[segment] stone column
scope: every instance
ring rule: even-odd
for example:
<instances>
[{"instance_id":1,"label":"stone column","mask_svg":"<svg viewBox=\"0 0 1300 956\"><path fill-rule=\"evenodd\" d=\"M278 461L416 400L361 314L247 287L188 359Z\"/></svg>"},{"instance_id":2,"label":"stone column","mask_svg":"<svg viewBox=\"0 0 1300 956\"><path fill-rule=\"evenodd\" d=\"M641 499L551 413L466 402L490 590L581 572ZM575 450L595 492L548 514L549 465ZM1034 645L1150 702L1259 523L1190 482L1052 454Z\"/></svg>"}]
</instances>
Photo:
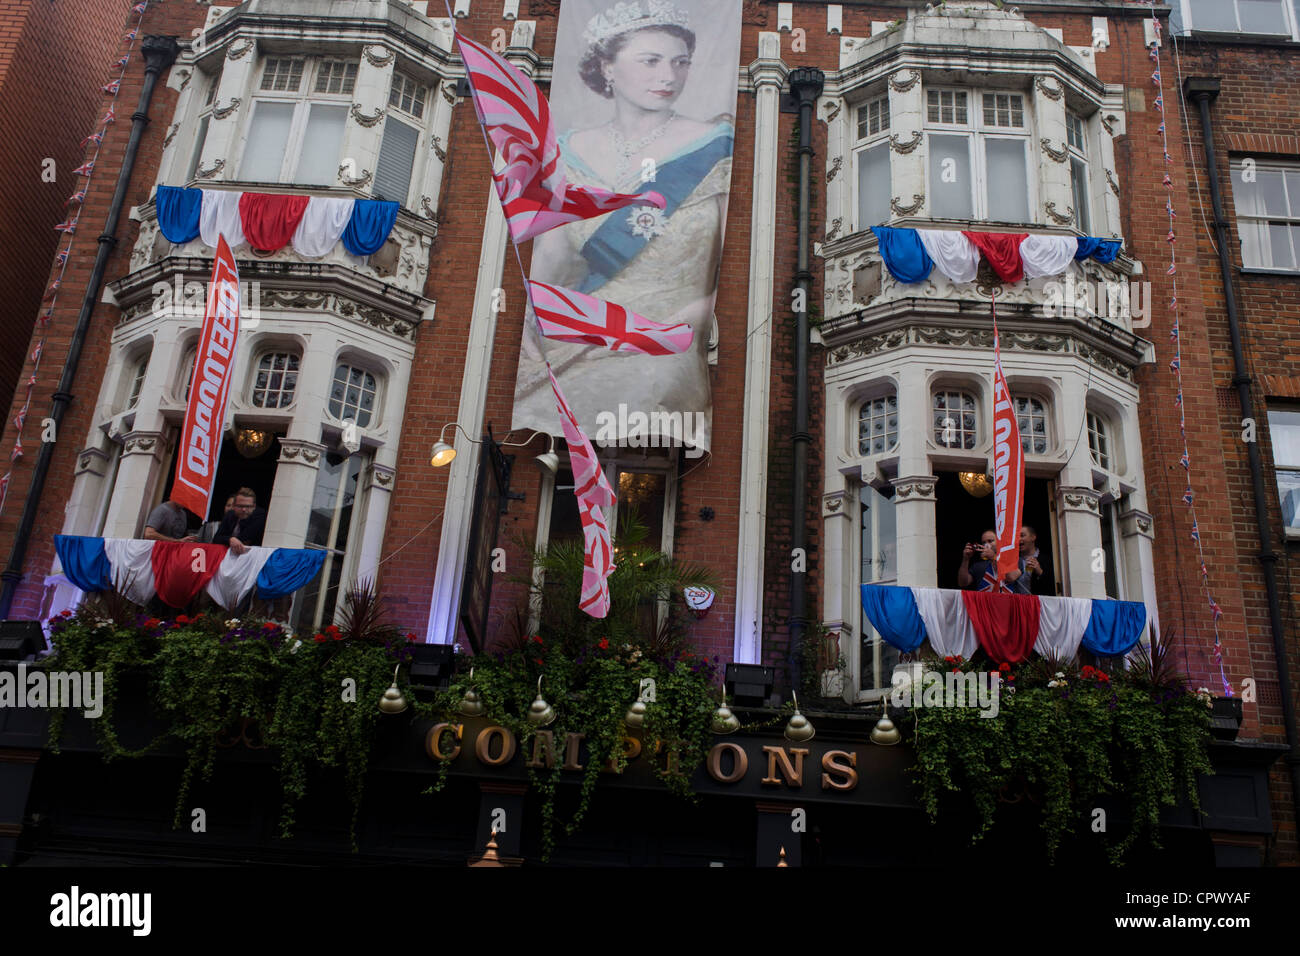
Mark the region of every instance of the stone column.
<instances>
[{"instance_id":1,"label":"stone column","mask_svg":"<svg viewBox=\"0 0 1300 956\"><path fill-rule=\"evenodd\" d=\"M1037 166L1039 186L1039 209L1030 211L1032 219L1051 227L1073 227L1077 225L1077 214L1073 207L1065 114L1064 90L1058 78L1039 75L1035 79L1033 93L1033 108L1036 125L1029 143L1030 163Z\"/></svg>"},{"instance_id":2,"label":"stone column","mask_svg":"<svg viewBox=\"0 0 1300 956\"><path fill-rule=\"evenodd\" d=\"M1159 634L1159 623L1154 576L1154 537L1152 516L1144 511L1134 509L1122 511L1118 516L1122 555L1122 573L1125 585L1125 594L1129 600L1141 600L1147 607L1148 618Z\"/></svg>"},{"instance_id":3,"label":"stone column","mask_svg":"<svg viewBox=\"0 0 1300 956\"><path fill-rule=\"evenodd\" d=\"M386 523L395 476L396 468L373 462L366 470L364 480L366 508L363 518L361 540L355 567L354 578L359 581L364 579L377 580Z\"/></svg>"},{"instance_id":4,"label":"stone column","mask_svg":"<svg viewBox=\"0 0 1300 956\"><path fill-rule=\"evenodd\" d=\"M890 114L890 131L891 219L928 215L926 174L927 170L927 150L924 136L925 122L920 71L913 69L902 69L889 76L888 91Z\"/></svg>"},{"instance_id":5,"label":"stone column","mask_svg":"<svg viewBox=\"0 0 1300 956\"><path fill-rule=\"evenodd\" d=\"M759 57L749 68L756 87L754 175L751 194L752 208L744 405L742 433L737 579L733 660L743 663L759 663L761 659L768 441L768 414L770 390L775 228L780 93L790 69L780 59L780 34L762 31L759 36Z\"/></svg>"},{"instance_id":6,"label":"stone column","mask_svg":"<svg viewBox=\"0 0 1300 956\"><path fill-rule=\"evenodd\" d=\"M318 442L283 437L280 441L281 448L264 531L263 547L303 548L322 455L326 452L326 447Z\"/></svg>"},{"instance_id":7,"label":"stone column","mask_svg":"<svg viewBox=\"0 0 1300 956\"><path fill-rule=\"evenodd\" d=\"M373 190L373 178L379 154L396 57L392 51L380 45L363 46L351 105L345 125L337 184L353 188L368 197ZM406 206L408 197L388 197Z\"/></svg>"},{"instance_id":8,"label":"stone column","mask_svg":"<svg viewBox=\"0 0 1300 956\"><path fill-rule=\"evenodd\" d=\"M164 434L160 431L135 430L126 435L112 497L106 517L103 532L103 537L132 538L139 537L143 531L143 522L152 504L155 482L159 476L165 457Z\"/></svg>"},{"instance_id":9,"label":"stone column","mask_svg":"<svg viewBox=\"0 0 1300 956\"><path fill-rule=\"evenodd\" d=\"M898 584L902 586L925 587L937 587L937 550L935 520L935 511L937 476L926 474L901 477L894 481L898 563Z\"/></svg>"},{"instance_id":10,"label":"stone column","mask_svg":"<svg viewBox=\"0 0 1300 956\"><path fill-rule=\"evenodd\" d=\"M259 54L254 40L248 36L234 41L228 48L213 107L212 116L196 176L202 185L236 178L235 159L239 150L239 130L252 110L253 74Z\"/></svg>"},{"instance_id":11,"label":"stone column","mask_svg":"<svg viewBox=\"0 0 1300 956\"><path fill-rule=\"evenodd\" d=\"M1090 166L1092 185L1094 221L1092 228L1093 235L1120 239L1121 218L1119 186L1116 170L1113 137L1124 133L1124 115L1122 110L1113 111L1103 107L1098 122L1089 125L1097 145L1092 151Z\"/></svg>"},{"instance_id":12,"label":"stone column","mask_svg":"<svg viewBox=\"0 0 1300 956\"><path fill-rule=\"evenodd\" d=\"M1099 494L1090 487L1063 485L1058 489L1057 502L1058 524L1063 544L1062 549L1063 568L1060 575L1065 585L1064 594L1078 598L1106 598L1104 567L1102 571L1094 571L1094 562L1103 562L1099 507Z\"/></svg>"},{"instance_id":13,"label":"stone column","mask_svg":"<svg viewBox=\"0 0 1300 956\"><path fill-rule=\"evenodd\" d=\"M100 504L103 498L105 480L112 466L111 442L104 438L100 444L86 447L78 455L73 487L66 507L62 533L76 535L94 535L98 533L97 522Z\"/></svg>"},{"instance_id":14,"label":"stone column","mask_svg":"<svg viewBox=\"0 0 1300 956\"><path fill-rule=\"evenodd\" d=\"M840 652L850 663L849 673L858 674L857 663L853 658L862 642L852 639L857 632L856 623L859 619L857 593L858 577L854 572L855 509L850 482L838 474L834 476L843 489L825 494L822 499L823 606L822 619L829 632L839 640ZM856 682L848 682L850 686L845 695L846 701L855 698Z\"/></svg>"},{"instance_id":15,"label":"stone column","mask_svg":"<svg viewBox=\"0 0 1300 956\"><path fill-rule=\"evenodd\" d=\"M852 203L855 172L851 149L853 122L852 111L848 110L842 97L830 95L819 99L820 117L827 127L827 135L825 164L829 179L826 184L825 199L826 218L824 240L829 241L853 233L857 215ZM842 168L837 171L833 163L840 160Z\"/></svg>"}]
</instances>

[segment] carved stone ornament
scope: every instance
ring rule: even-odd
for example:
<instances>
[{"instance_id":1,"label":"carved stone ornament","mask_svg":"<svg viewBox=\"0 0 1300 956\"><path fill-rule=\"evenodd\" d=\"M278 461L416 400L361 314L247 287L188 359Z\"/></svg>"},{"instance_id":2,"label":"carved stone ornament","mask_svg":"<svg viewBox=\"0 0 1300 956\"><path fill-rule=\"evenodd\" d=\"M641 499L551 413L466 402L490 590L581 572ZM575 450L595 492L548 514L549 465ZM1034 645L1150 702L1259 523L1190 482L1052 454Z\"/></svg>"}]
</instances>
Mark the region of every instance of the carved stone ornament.
<instances>
[{"instance_id":1,"label":"carved stone ornament","mask_svg":"<svg viewBox=\"0 0 1300 956\"><path fill-rule=\"evenodd\" d=\"M913 203L906 205L902 205L898 197L891 197L891 209L896 213L903 216L912 215L921 209L924 204L925 198L923 194L913 194Z\"/></svg>"},{"instance_id":2,"label":"carved stone ornament","mask_svg":"<svg viewBox=\"0 0 1300 956\"><path fill-rule=\"evenodd\" d=\"M1113 173L1110 169L1105 169L1104 172L1109 187L1114 194L1118 197L1121 194L1119 188Z\"/></svg>"},{"instance_id":3,"label":"carved stone ornament","mask_svg":"<svg viewBox=\"0 0 1300 956\"><path fill-rule=\"evenodd\" d=\"M823 516L829 516L834 515L840 512L843 506L844 500L844 492L836 492L823 496Z\"/></svg>"},{"instance_id":4,"label":"carved stone ornament","mask_svg":"<svg viewBox=\"0 0 1300 956\"><path fill-rule=\"evenodd\" d=\"M901 70L889 77L888 84L891 90L901 93L907 92L922 80L920 71L913 69L908 70ZM898 78L905 74L910 74L907 79L901 80Z\"/></svg>"},{"instance_id":5,"label":"carved stone ornament","mask_svg":"<svg viewBox=\"0 0 1300 956\"><path fill-rule=\"evenodd\" d=\"M197 167L196 172L197 178L205 179L213 177L225 167L225 159L217 159L212 167L205 170L201 164Z\"/></svg>"},{"instance_id":6,"label":"carved stone ornament","mask_svg":"<svg viewBox=\"0 0 1300 956\"><path fill-rule=\"evenodd\" d=\"M843 165L843 158L836 156L833 160L831 165L826 174L826 180L828 184L836 177Z\"/></svg>"},{"instance_id":7,"label":"carved stone ornament","mask_svg":"<svg viewBox=\"0 0 1300 956\"><path fill-rule=\"evenodd\" d=\"M431 148L440 161L446 163L447 154L441 143L441 138L434 133L431 137Z\"/></svg>"},{"instance_id":8,"label":"carved stone ornament","mask_svg":"<svg viewBox=\"0 0 1300 956\"><path fill-rule=\"evenodd\" d=\"M183 92L189 84L193 74L191 70L180 70L179 74L181 81L178 91Z\"/></svg>"},{"instance_id":9,"label":"carved stone ornament","mask_svg":"<svg viewBox=\"0 0 1300 956\"><path fill-rule=\"evenodd\" d=\"M909 477L892 482L899 499L934 500L934 491L937 480L932 477Z\"/></svg>"},{"instance_id":10,"label":"carved stone ornament","mask_svg":"<svg viewBox=\"0 0 1300 956\"><path fill-rule=\"evenodd\" d=\"M1115 135L1114 128L1114 117L1105 115L1103 115L1100 120L1101 125L1108 135L1113 136Z\"/></svg>"},{"instance_id":11,"label":"carved stone ornament","mask_svg":"<svg viewBox=\"0 0 1300 956\"><path fill-rule=\"evenodd\" d=\"M1064 91L1059 85L1055 87L1049 86L1045 77L1038 75L1035 79L1035 87L1051 100L1056 101L1061 99Z\"/></svg>"},{"instance_id":12,"label":"carved stone ornament","mask_svg":"<svg viewBox=\"0 0 1300 956\"><path fill-rule=\"evenodd\" d=\"M351 177L347 174L349 166L344 165L340 165L338 169L338 175L340 180L347 185L352 187L363 186L371 182L372 178L371 171L363 169L361 177Z\"/></svg>"},{"instance_id":13,"label":"carved stone ornament","mask_svg":"<svg viewBox=\"0 0 1300 956\"><path fill-rule=\"evenodd\" d=\"M153 450L158 443L158 436L154 434L143 434L141 435L127 435L125 442L124 454L152 454Z\"/></svg>"},{"instance_id":14,"label":"carved stone ornament","mask_svg":"<svg viewBox=\"0 0 1300 956\"><path fill-rule=\"evenodd\" d=\"M898 134L892 134L889 141L891 149L900 154L909 154L917 149L923 138L921 131L914 130L911 138L905 143L901 142Z\"/></svg>"},{"instance_id":15,"label":"carved stone ornament","mask_svg":"<svg viewBox=\"0 0 1300 956\"><path fill-rule=\"evenodd\" d=\"M455 85L448 81L443 81L440 86L440 91L444 100L453 106L456 102Z\"/></svg>"},{"instance_id":16,"label":"carved stone ornament","mask_svg":"<svg viewBox=\"0 0 1300 956\"><path fill-rule=\"evenodd\" d=\"M421 196L420 205L421 210L425 217L429 219L434 219L436 214L431 202L431 198L427 196Z\"/></svg>"},{"instance_id":17,"label":"carved stone ornament","mask_svg":"<svg viewBox=\"0 0 1300 956\"><path fill-rule=\"evenodd\" d=\"M742 22L746 24L764 26L768 25L768 12L764 3L759 0L744 0L742 11ZM558 0L556 0L556 6L558 7ZM533 0L535 6L537 0Z\"/></svg>"},{"instance_id":18,"label":"carved stone ornament","mask_svg":"<svg viewBox=\"0 0 1300 956\"><path fill-rule=\"evenodd\" d=\"M1044 207L1047 214L1052 221L1060 225L1066 225L1071 224L1074 220L1074 211L1072 207L1067 207L1067 214L1063 215L1057 212L1054 201L1047 201Z\"/></svg>"},{"instance_id":19,"label":"carved stone ornament","mask_svg":"<svg viewBox=\"0 0 1300 956\"><path fill-rule=\"evenodd\" d=\"M895 330L888 333L863 337L837 349L831 353L829 364L838 364L854 358L862 357L896 348L907 342L907 330Z\"/></svg>"},{"instance_id":20,"label":"carved stone ornament","mask_svg":"<svg viewBox=\"0 0 1300 956\"><path fill-rule=\"evenodd\" d=\"M841 111L841 102L838 100L831 100L827 102L826 108L825 121L829 123L835 120Z\"/></svg>"},{"instance_id":21,"label":"carved stone ornament","mask_svg":"<svg viewBox=\"0 0 1300 956\"><path fill-rule=\"evenodd\" d=\"M227 53L227 59L234 61L240 59L252 51L255 42L250 38L245 38L242 44L232 44Z\"/></svg>"},{"instance_id":22,"label":"carved stone ornament","mask_svg":"<svg viewBox=\"0 0 1300 956\"><path fill-rule=\"evenodd\" d=\"M318 313L331 312L344 318L360 322L403 339L414 341L416 324L383 311L335 294L299 290L265 289L261 293L263 305Z\"/></svg>"},{"instance_id":23,"label":"carved stone ornament","mask_svg":"<svg viewBox=\"0 0 1300 956\"><path fill-rule=\"evenodd\" d=\"M1087 489L1073 488L1062 489L1061 495L1065 510L1084 511L1095 513L1099 513L1099 495L1095 492Z\"/></svg>"},{"instance_id":24,"label":"carved stone ornament","mask_svg":"<svg viewBox=\"0 0 1300 956\"><path fill-rule=\"evenodd\" d=\"M1064 146L1058 149L1052 147L1050 139L1046 138L1041 138L1040 144L1043 151L1051 160L1057 163L1064 163L1068 157L1068 148Z\"/></svg>"},{"instance_id":25,"label":"carved stone ornament","mask_svg":"<svg viewBox=\"0 0 1300 956\"><path fill-rule=\"evenodd\" d=\"M321 457L321 446L311 443L300 441L281 439L281 449L280 462L304 463L314 467Z\"/></svg>"},{"instance_id":26,"label":"carved stone ornament","mask_svg":"<svg viewBox=\"0 0 1300 956\"><path fill-rule=\"evenodd\" d=\"M226 107L218 107L214 105L212 112L213 117L218 120L223 120L238 110L242 102L239 97L234 97Z\"/></svg>"},{"instance_id":27,"label":"carved stone ornament","mask_svg":"<svg viewBox=\"0 0 1300 956\"><path fill-rule=\"evenodd\" d=\"M386 67L393 62L395 56L392 52L381 46L365 46L362 51L365 58L371 65L380 68Z\"/></svg>"},{"instance_id":28,"label":"carved stone ornament","mask_svg":"<svg viewBox=\"0 0 1300 956\"><path fill-rule=\"evenodd\" d=\"M372 466L373 482L384 488L390 487L394 481L395 471L391 469L376 465Z\"/></svg>"},{"instance_id":29,"label":"carved stone ornament","mask_svg":"<svg viewBox=\"0 0 1300 956\"><path fill-rule=\"evenodd\" d=\"M171 126L168 133L164 139L163 144L165 150L168 146L169 147L181 125L178 121Z\"/></svg>"},{"instance_id":30,"label":"carved stone ornament","mask_svg":"<svg viewBox=\"0 0 1300 956\"><path fill-rule=\"evenodd\" d=\"M838 236L843 223L843 217L836 217L832 220L831 227L827 232L825 238L828 241L835 239Z\"/></svg>"},{"instance_id":31,"label":"carved stone ornament","mask_svg":"<svg viewBox=\"0 0 1300 956\"><path fill-rule=\"evenodd\" d=\"M364 115L362 105L358 103L353 103L351 109L351 115L356 122L363 127L367 128L371 128L377 125L383 118L386 112L385 107L378 107L376 113L372 116L368 117Z\"/></svg>"},{"instance_id":32,"label":"carved stone ornament","mask_svg":"<svg viewBox=\"0 0 1300 956\"><path fill-rule=\"evenodd\" d=\"M993 297L1002 294L1003 288L1001 279L988 262L986 258L981 257L977 270L976 282L976 289L982 296ZM991 346L991 333L988 341Z\"/></svg>"}]
</instances>

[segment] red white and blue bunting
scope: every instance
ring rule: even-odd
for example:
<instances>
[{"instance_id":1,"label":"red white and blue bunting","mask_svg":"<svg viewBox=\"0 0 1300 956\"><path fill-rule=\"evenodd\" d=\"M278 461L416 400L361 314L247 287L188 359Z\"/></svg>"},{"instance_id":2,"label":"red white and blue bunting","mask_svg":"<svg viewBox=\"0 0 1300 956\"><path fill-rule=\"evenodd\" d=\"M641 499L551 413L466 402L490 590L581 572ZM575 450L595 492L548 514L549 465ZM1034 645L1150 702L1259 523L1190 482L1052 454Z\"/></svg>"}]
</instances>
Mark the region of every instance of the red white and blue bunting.
<instances>
[{"instance_id":1,"label":"red white and blue bunting","mask_svg":"<svg viewBox=\"0 0 1300 956\"><path fill-rule=\"evenodd\" d=\"M1081 647L1100 656L1126 655L1140 640L1147 627L1147 610L1141 602L1089 599L881 585L861 585L861 596L864 612L883 640L907 654L916 651L926 639L937 655L970 658L978 647L996 662L1019 663L1032 652L1062 660L1072 659Z\"/></svg>"},{"instance_id":2,"label":"red white and blue bunting","mask_svg":"<svg viewBox=\"0 0 1300 956\"><path fill-rule=\"evenodd\" d=\"M81 141L82 149L93 145L94 153L71 173L79 178L78 187L64 204L68 211L63 221L53 227L67 239L67 244L55 254L55 277L44 294L37 322L40 337L30 356L32 365L25 382L26 388L22 406L13 420L16 429L14 443L9 456L9 468L0 478L0 514L4 509L15 463L24 456L23 431L29 412L43 356L47 333L68 264L81 207L86 198L93 172L109 126L115 122L114 104L129 62L148 1L144 0L130 7L135 17L134 24L123 36L125 51L109 68L117 70L117 76L101 87L101 92L111 98L105 112L94 131Z\"/></svg>"},{"instance_id":3,"label":"red white and blue bunting","mask_svg":"<svg viewBox=\"0 0 1300 956\"><path fill-rule=\"evenodd\" d=\"M337 197L320 197L158 186L156 202L158 224L165 238L173 244L183 244L200 237L207 246L216 247L218 237L224 235L232 249L245 243L259 251L274 252L288 245L303 258L318 258L328 254L341 241L348 253L362 258L379 250L390 236L400 205L394 202Z\"/></svg>"},{"instance_id":4,"label":"red white and blue bunting","mask_svg":"<svg viewBox=\"0 0 1300 956\"><path fill-rule=\"evenodd\" d=\"M889 273L898 282L909 284L924 282L935 269L954 283L974 282L982 255L1002 281L1012 283L1035 278L1063 274L1072 261L1090 259L1106 264L1113 262L1121 249L1121 241L1089 237L1051 236L875 226L870 228L877 238L879 251Z\"/></svg>"},{"instance_id":5,"label":"red white and blue bunting","mask_svg":"<svg viewBox=\"0 0 1300 956\"><path fill-rule=\"evenodd\" d=\"M258 597L269 601L291 593L308 584L320 571L327 553L321 550L251 547L238 556L223 545L189 542L124 539L55 535L55 545L63 576L76 587L88 593L112 588L141 606L155 596L170 607L184 608L203 590L224 609L233 610L256 588Z\"/></svg>"}]
</instances>

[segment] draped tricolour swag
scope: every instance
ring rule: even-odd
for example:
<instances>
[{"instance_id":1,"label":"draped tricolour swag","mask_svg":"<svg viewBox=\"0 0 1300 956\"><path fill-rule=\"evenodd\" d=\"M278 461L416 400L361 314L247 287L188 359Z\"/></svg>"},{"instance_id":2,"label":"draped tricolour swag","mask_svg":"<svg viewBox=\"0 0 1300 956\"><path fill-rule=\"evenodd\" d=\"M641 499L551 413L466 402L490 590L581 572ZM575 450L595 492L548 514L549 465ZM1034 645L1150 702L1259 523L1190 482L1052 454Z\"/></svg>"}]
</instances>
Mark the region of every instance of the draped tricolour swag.
<instances>
[{"instance_id":1,"label":"draped tricolour swag","mask_svg":"<svg viewBox=\"0 0 1300 956\"><path fill-rule=\"evenodd\" d=\"M1089 259L1105 264L1113 262L1119 253L1122 242L1091 237L1052 236L875 226L870 228L877 238L880 254L887 270L896 281L907 284L924 282L935 268L952 282L967 283L975 280L981 255L1001 280L1010 283L1064 273L1071 261Z\"/></svg>"},{"instance_id":2,"label":"draped tricolour swag","mask_svg":"<svg viewBox=\"0 0 1300 956\"><path fill-rule=\"evenodd\" d=\"M218 236L224 235L231 248L246 243L257 250L276 251L290 244L297 254L306 258L319 258L329 253L341 241L348 253L363 258L381 249L391 233L400 207L396 202L335 197L319 197L158 186L156 202L158 224L167 241L180 245L200 236L206 245L216 247Z\"/></svg>"},{"instance_id":3,"label":"draped tricolour swag","mask_svg":"<svg viewBox=\"0 0 1300 956\"><path fill-rule=\"evenodd\" d=\"M970 658L978 646L995 662L1021 663L1033 652L1059 659L1072 659L1081 646L1099 656L1125 655L1139 642L1147 623L1146 606L1140 602L1027 595L879 585L861 585L863 610L884 641L906 653L915 652L926 639L938 655Z\"/></svg>"},{"instance_id":4,"label":"draped tricolour swag","mask_svg":"<svg viewBox=\"0 0 1300 956\"><path fill-rule=\"evenodd\" d=\"M322 550L251 547L238 556L223 545L190 542L100 538L56 534L55 546L63 574L75 586L88 593L112 588L138 604L146 604L154 595L170 607L183 608L203 589L223 608L234 609L256 588L257 597L271 601L302 588L320 572L326 553Z\"/></svg>"}]
</instances>

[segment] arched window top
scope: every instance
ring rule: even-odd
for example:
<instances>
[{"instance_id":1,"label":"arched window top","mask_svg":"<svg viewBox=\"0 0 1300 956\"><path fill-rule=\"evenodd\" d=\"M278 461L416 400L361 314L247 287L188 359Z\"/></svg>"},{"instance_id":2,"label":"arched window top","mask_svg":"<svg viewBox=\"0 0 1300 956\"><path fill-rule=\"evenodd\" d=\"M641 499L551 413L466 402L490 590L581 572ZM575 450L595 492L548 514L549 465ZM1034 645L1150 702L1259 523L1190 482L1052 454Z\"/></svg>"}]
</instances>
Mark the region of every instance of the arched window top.
<instances>
[{"instance_id":1,"label":"arched window top","mask_svg":"<svg viewBox=\"0 0 1300 956\"><path fill-rule=\"evenodd\" d=\"M1105 470L1112 470L1115 463L1112 447L1113 429L1108 419L1101 413L1090 408L1086 414L1086 420L1090 455L1094 465Z\"/></svg>"},{"instance_id":2,"label":"arched window top","mask_svg":"<svg viewBox=\"0 0 1300 956\"><path fill-rule=\"evenodd\" d=\"M272 409L285 408L293 404L300 365L300 357L296 352L282 350L263 352L259 358L254 371L251 396L251 404L256 407Z\"/></svg>"},{"instance_id":3,"label":"arched window top","mask_svg":"<svg viewBox=\"0 0 1300 956\"><path fill-rule=\"evenodd\" d=\"M976 398L971 392L953 388L939 387L932 392L932 407L933 437L936 444L944 448L974 449L978 442L978 420Z\"/></svg>"},{"instance_id":4,"label":"arched window top","mask_svg":"<svg viewBox=\"0 0 1300 956\"><path fill-rule=\"evenodd\" d=\"M890 388L887 394L867 399L859 405L858 428L858 453L863 456L880 454L890 452L897 446L899 430L899 412L896 392Z\"/></svg>"},{"instance_id":5,"label":"arched window top","mask_svg":"<svg viewBox=\"0 0 1300 956\"><path fill-rule=\"evenodd\" d=\"M353 421L360 427L367 427L374 420L378 393L378 382L374 374L346 360L337 364L331 387L328 407L331 415L341 421Z\"/></svg>"},{"instance_id":6,"label":"arched window top","mask_svg":"<svg viewBox=\"0 0 1300 956\"><path fill-rule=\"evenodd\" d=\"M1045 400L1035 395L1018 395L1013 398L1023 451L1028 454L1046 454L1051 445L1049 405Z\"/></svg>"}]
</instances>

